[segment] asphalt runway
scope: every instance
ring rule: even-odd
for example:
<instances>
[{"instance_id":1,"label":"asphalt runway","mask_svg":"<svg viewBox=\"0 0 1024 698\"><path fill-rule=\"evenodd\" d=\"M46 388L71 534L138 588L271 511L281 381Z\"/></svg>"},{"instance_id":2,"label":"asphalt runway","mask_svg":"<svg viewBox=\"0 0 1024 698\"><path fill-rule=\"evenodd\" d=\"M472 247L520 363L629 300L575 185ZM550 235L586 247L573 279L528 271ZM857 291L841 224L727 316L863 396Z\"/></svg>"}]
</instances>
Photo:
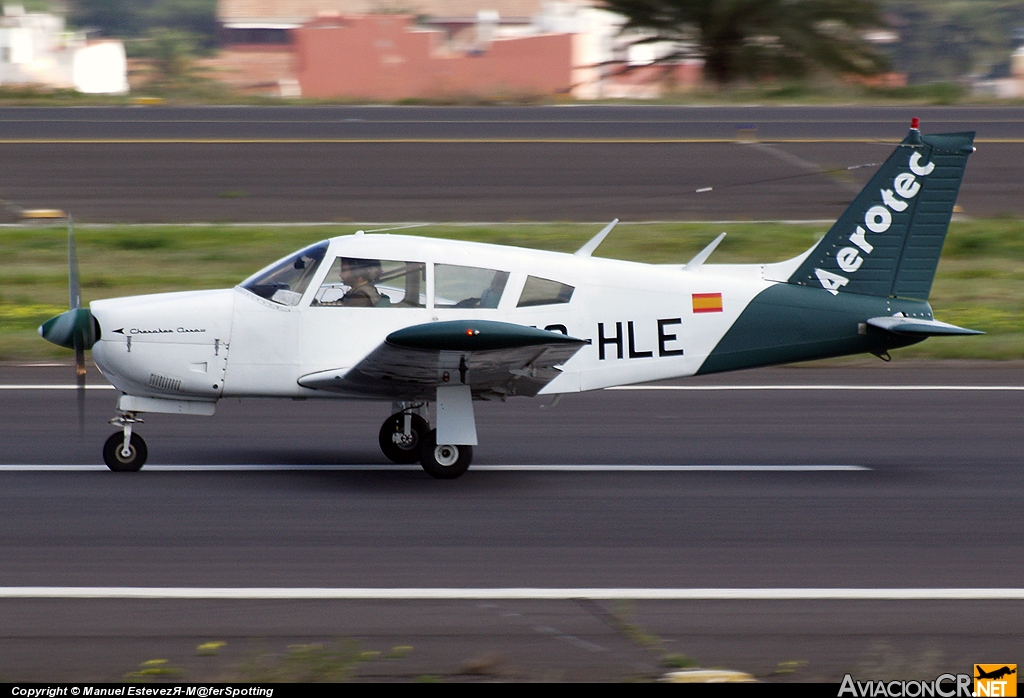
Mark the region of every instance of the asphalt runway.
<instances>
[{"instance_id":1,"label":"asphalt runway","mask_svg":"<svg viewBox=\"0 0 1024 698\"><path fill-rule=\"evenodd\" d=\"M467 108L427 107L0 109L0 197L21 208L61 208L84 222L283 221L401 221L692 220L835 219L875 168L859 166L880 163L906 133L911 115L921 116L925 132L978 130L978 152L972 158L959 200L967 216L1024 214L1024 126L1013 108L731 107L582 107Z\"/></svg>"},{"instance_id":2,"label":"asphalt runway","mask_svg":"<svg viewBox=\"0 0 1024 698\"><path fill-rule=\"evenodd\" d=\"M471 471L455 482L437 482L418 471L343 467L384 464L375 439L387 405L310 401L223 401L213 419L150 415L140 430L150 444L150 464L287 465L292 469L187 471L170 469L123 475L99 470L6 470L9 465L97 464L115 393L89 391L85 437L78 438L73 392L49 390L2 390L0 587L465 588L984 589L1021 587L1022 482L1020 450L1024 368L1013 364L901 364L898 360L845 367L764 369L669 384L670 389L605 391L567 397L551 410L535 399L480 405L477 464L861 465L858 471L606 472ZM1013 662L1022 652L1021 600L471 600L136 600L0 599L0 679L120 677L148 659L165 657L196 680L242 675L295 643L355 641L364 651L413 646L402 659L366 661L356 674L374 679L623 679L657 676L667 655L687 655L704 664L749 671L767 680L866 678L931 678L944 671L969 671L971 662ZM69 383L72 369L4 367L0 371L2 385ZM195 646L211 639L229 643L218 658L196 657ZM806 661L796 674L778 673L781 662Z\"/></svg>"},{"instance_id":3,"label":"asphalt runway","mask_svg":"<svg viewBox=\"0 0 1024 698\"><path fill-rule=\"evenodd\" d=\"M129 107L64 108L6 107L0 109L0 141L47 141L92 140L115 142L138 140L181 140L316 141L430 139L449 140L485 139L495 141L534 140L735 140L738 129L754 129L758 138L766 140L901 140L912 116L920 117L926 129L934 131L977 130L983 140L1024 140L1024 130L1017 107L838 106L778 107L745 106L725 107L578 105L527 107L335 106L301 107Z\"/></svg>"}]
</instances>

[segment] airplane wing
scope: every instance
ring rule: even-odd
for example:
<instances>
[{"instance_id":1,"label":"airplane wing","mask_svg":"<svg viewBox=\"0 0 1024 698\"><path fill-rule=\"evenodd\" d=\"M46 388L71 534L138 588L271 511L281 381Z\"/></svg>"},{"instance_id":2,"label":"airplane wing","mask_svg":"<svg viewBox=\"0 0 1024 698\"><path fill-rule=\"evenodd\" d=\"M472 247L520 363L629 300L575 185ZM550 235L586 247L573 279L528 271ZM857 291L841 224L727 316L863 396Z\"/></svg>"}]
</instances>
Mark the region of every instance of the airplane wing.
<instances>
[{"instance_id":1,"label":"airplane wing","mask_svg":"<svg viewBox=\"0 0 1024 698\"><path fill-rule=\"evenodd\" d=\"M590 340L581 340L558 333L504 322L470 320L425 323L405 328L388 335L384 342L352 368L323 371L304 376L297 381L304 387L369 397L409 400L434 400L436 387L450 385L469 385L474 395L484 399L503 399L511 395L534 396L560 373L558 367L573 357Z\"/></svg>"}]
</instances>

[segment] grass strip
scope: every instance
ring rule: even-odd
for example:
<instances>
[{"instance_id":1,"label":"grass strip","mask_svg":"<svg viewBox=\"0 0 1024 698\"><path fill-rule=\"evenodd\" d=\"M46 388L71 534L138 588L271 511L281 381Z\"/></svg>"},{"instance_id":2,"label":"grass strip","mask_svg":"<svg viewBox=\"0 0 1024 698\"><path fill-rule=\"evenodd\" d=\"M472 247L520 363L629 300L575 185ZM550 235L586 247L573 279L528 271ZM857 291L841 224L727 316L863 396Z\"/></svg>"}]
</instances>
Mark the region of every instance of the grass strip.
<instances>
[{"instance_id":1,"label":"grass strip","mask_svg":"<svg viewBox=\"0 0 1024 698\"><path fill-rule=\"evenodd\" d=\"M354 233L356 225L340 223L320 226L218 225L118 225L83 228L76 232L84 301L116 296L233 286L261 267L301 247L324 238ZM990 333L984 336L934 339L897 352L898 357L1010 360L1024 358L1024 221L1010 218L953 222L930 299L938 319ZM68 307L66 230L60 227L25 227L0 228L0 360L29 360L65 358L71 353L42 341L35 332L40 323ZM652 263L685 263L721 231L729 235L714 254L710 263L774 262L792 257L808 249L827 229L828 224L758 223L621 223L599 249L596 255ZM574 251L601 228L598 224L565 223L437 224L392 233L492 243L569 252Z\"/></svg>"}]
</instances>

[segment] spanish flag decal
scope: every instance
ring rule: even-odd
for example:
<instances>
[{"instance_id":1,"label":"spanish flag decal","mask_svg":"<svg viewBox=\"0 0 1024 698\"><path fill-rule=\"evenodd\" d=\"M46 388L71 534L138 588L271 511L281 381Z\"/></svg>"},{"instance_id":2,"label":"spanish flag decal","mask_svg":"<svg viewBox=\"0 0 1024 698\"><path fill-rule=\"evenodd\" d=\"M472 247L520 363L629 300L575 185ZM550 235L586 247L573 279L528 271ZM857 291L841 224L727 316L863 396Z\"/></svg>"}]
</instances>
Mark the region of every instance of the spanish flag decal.
<instances>
[{"instance_id":1,"label":"spanish flag decal","mask_svg":"<svg viewBox=\"0 0 1024 698\"><path fill-rule=\"evenodd\" d=\"M722 293L696 293L692 295L692 303L693 313L723 312Z\"/></svg>"}]
</instances>

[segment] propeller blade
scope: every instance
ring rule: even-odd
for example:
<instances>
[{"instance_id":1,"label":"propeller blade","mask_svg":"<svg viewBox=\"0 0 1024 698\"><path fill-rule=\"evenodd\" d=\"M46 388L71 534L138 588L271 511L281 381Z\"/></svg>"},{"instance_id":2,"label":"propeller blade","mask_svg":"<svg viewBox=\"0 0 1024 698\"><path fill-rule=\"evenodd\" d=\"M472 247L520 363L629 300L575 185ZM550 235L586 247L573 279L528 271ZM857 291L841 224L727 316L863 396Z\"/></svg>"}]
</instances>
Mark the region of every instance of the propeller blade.
<instances>
[{"instance_id":1,"label":"propeller blade","mask_svg":"<svg viewBox=\"0 0 1024 698\"><path fill-rule=\"evenodd\" d=\"M73 220L70 212L68 215L68 249L69 283L70 307L73 311L81 307L81 292L79 270L77 255L74 237Z\"/></svg>"},{"instance_id":2,"label":"propeller blade","mask_svg":"<svg viewBox=\"0 0 1024 698\"><path fill-rule=\"evenodd\" d=\"M82 307L79 267L74 236L73 220L69 213L68 218L68 255L70 310L49 319L39 327L39 334L46 340L63 347L76 350L76 363L80 375L84 375L85 366L84 355L79 355L79 351L90 349L100 337L100 329L90 310Z\"/></svg>"},{"instance_id":3,"label":"propeller blade","mask_svg":"<svg viewBox=\"0 0 1024 698\"><path fill-rule=\"evenodd\" d=\"M77 342L75 348L76 362L77 384L77 400L79 424L79 434L84 436L85 418L86 375L85 352L85 348Z\"/></svg>"},{"instance_id":4,"label":"propeller blade","mask_svg":"<svg viewBox=\"0 0 1024 698\"><path fill-rule=\"evenodd\" d=\"M70 309L44 322L38 329L40 335L48 341L75 351L78 414L80 433L84 435L86 374L85 351L93 346L100 337L100 328L90 310L82 307L80 276L74 236L73 220L69 213L68 218L68 256Z\"/></svg>"}]
</instances>

